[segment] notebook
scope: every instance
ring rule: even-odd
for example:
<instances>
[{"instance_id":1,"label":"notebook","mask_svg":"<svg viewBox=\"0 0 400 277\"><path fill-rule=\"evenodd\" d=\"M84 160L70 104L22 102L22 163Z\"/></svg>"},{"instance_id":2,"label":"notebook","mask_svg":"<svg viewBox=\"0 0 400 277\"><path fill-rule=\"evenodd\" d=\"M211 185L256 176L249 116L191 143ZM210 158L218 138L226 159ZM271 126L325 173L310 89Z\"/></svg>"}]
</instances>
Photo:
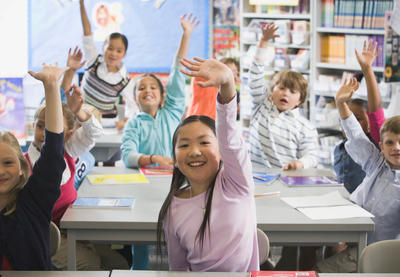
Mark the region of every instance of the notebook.
<instances>
[{"instance_id":1,"label":"notebook","mask_svg":"<svg viewBox=\"0 0 400 277\"><path fill-rule=\"evenodd\" d=\"M133 198L120 198L104 197L106 198L98 197L78 197L75 201L72 206L74 208L111 208L132 209L134 205L135 199Z\"/></svg>"},{"instance_id":2,"label":"notebook","mask_svg":"<svg viewBox=\"0 0 400 277\"><path fill-rule=\"evenodd\" d=\"M343 186L343 184L338 180L334 177L328 176L286 176L284 177L280 177L280 180L290 187L295 187L314 186Z\"/></svg>"},{"instance_id":3,"label":"notebook","mask_svg":"<svg viewBox=\"0 0 400 277\"><path fill-rule=\"evenodd\" d=\"M144 175L140 173L135 174L91 174L87 175L88 180L89 180L92 185L111 184L122 184L143 183L148 183L148 181Z\"/></svg>"},{"instance_id":4,"label":"notebook","mask_svg":"<svg viewBox=\"0 0 400 277\"><path fill-rule=\"evenodd\" d=\"M253 179L255 184L267 184L271 183L275 180L279 178L280 174L271 174L264 172L253 171Z\"/></svg>"}]
</instances>

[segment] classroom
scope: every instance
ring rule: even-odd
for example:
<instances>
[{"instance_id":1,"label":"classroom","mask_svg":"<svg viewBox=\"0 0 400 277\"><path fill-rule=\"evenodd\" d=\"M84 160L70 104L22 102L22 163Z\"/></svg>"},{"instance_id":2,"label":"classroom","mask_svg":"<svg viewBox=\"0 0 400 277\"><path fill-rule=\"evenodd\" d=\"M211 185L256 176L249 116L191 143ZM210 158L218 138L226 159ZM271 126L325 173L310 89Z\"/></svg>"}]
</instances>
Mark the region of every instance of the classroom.
<instances>
[{"instance_id":1,"label":"classroom","mask_svg":"<svg viewBox=\"0 0 400 277\"><path fill-rule=\"evenodd\" d=\"M400 220L400 95L400 0L28 0L0 1L0 29L3 38L0 53L0 276L12 277L27 276L118 276L163 276L167 277L192 276L294 276L351 277L400 276Z\"/></svg>"}]
</instances>

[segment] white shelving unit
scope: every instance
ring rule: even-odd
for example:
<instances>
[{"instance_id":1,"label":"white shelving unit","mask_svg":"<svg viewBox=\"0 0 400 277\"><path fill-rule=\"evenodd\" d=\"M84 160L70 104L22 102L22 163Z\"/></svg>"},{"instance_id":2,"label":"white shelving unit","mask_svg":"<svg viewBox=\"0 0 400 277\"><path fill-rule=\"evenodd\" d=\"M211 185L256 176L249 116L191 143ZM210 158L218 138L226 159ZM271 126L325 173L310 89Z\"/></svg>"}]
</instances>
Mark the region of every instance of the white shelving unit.
<instances>
[{"instance_id":1,"label":"white shelving unit","mask_svg":"<svg viewBox=\"0 0 400 277\"><path fill-rule=\"evenodd\" d=\"M248 25L253 19L257 19L270 21L279 20L289 20L293 21L298 20L310 21L310 28L312 28L311 19L311 10L313 9L312 4L313 0L310 0L310 13L304 14L269 14L252 12L253 6L249 4L249 0L242 0L240 8L241 14L241 39L240 43L241 55L241 75L243 80L241 90L241 117L246 121L250 116L250 97L245 88L247 83L249 65L242 62L247 54L248 49L252 46L256 46L258 42L258 39L250 40L246 40L243 35L244 30L247 30ZM286 44L272 42L270 45L276 48L295 49L299 50L304 49L310 50L312 54L312 43L311 45L312 37L314 32L310 29L310 42L308 45L297 45L292 43ZM281 70L278 68L268 68L267 74L272 74ZM311 63L309 69L300 71L300 73L311 76Z\"/></svg>"},{"instance_id":2,"label":"white shelving unit","mask_svg":"<svg viewBox=\"0 0 400 277\"><path fill-rule=\"evenodd\" d=\"M323 27L321 23L322 0L310 0L310 14L275 14L253 13L251 4L249 6L249 0L241 0L241 41L240 45L241 53L241 59L245 56L250 46L258 44L256 39L250 40L245 38L242 33L253 19L274 20L280 20L285 19L293 21L296 20L306 20L310 22L310 45L303 46L299 46L291 44L286 45L270 43L271 45L284 48L305 49L310 50L310 69L304 74L309 74L309 88L310 88L308 101L309 107L309 116L311 121L319 128L329 129L329 125L324 123L332 122L332 117L338 114L336 110L328 111L327 118L320 126L316 119L320 119L324 116L320 109L316 109L316 99L320 96L334 97L338 88L334 87L330 90L327 90L328 84L320 90L315 89L314 85L317 81L320 74L327 74L340 76L344 71L361 71L360 66L351 66L344 64L336 64L321 62L321 37L331 34L358 35L385 35L384 30L357 29L345 28ZM244 88L248 74L248 66L241 66L241 75L243 79L241 91L241 101L242 105L250 105L250 97ZM374 67L374 70L378 76L382 76L384 69L383 67ZM383 101L390 101L388 97L383 96ZM250 115L244 114L242 118L248 117ZM242 111L246 111L246 107L241 108ZM272 72L276 70L271 69Z\"/></svg>"}]
</instances>

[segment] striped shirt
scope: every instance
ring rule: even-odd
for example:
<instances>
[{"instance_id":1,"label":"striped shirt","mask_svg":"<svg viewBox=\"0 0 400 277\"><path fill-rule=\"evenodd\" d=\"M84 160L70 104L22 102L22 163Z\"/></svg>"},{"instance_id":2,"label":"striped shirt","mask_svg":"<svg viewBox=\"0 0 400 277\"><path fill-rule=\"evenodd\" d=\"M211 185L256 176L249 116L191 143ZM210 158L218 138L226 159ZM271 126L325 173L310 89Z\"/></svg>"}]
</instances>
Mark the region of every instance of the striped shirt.
<instances>
[{"instance_id":1,"label":"striped shirt","mask_svg":"<svg viewBox=\"0 0 400 277\"><path fill-rule=\"evenodd\" d=\"M249 90L252 101L252 111L249 132L250 155L253 165L261 166L269 168L274 167L281 168L288 163L294 160L299 160L303 163L305 168L316 167L318 160L318 135L314 126L305 118L300 115L298 109L296 109L280 112L270 99L270 96L265 87L263 55L265 55L265 50L258 48L250 68L249 77Z\"/></svg>"}]
</instances>

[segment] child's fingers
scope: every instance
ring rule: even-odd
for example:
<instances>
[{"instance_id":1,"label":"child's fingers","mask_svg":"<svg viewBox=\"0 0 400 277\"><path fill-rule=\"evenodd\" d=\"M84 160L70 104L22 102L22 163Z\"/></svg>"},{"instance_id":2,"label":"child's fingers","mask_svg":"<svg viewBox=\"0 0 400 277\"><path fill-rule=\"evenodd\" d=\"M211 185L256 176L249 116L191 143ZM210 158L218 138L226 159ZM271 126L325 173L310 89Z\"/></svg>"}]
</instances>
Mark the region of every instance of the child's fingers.
<instances>
[{"instance_id":1,"label":"child's fingers","mask_svg":"<svg viewBox=\"0 0 400 277\"><path fill-rule=\"evenodd\" d=\"M366 51L367 47L366 49L367 46L366 45L366 40L364 40L363 47L363 51Z\"/></svg>"},{"instance_id":2,"label":"child's fingers","mask_svg":"<svg viewBox=\"0 0 400 277\"><path fill-rule=\"evenodd\" d=\"M370 39L368 43L368 51L371 51L372 47L372 39Z\"/></svg>"},{"instance_id":3,"label":"child's fingers","mask_svg":"<svg viewBox=\"0 0 400 277\"><path fill-rule=\"evenodd\" d=\"M198 57L194 57L194 60L199 61L197 62L201 62L200 63L205 61L206 60Z\"/></svg>"},{"instance_id":4,"label":"child's fingers","mask_svg":"<svg viewBox=\"0 0 400 277\"><path fill-rule=\"evenodd\" d=\"M195 72L183 69L180 69L180 73L181 72L186 75L193 77L195 77L195 75L196 77Z\"/></svg>"},{"instance_id":5,"label":"child's fingers","mask_svg":"<svg viewBox=\"0 0 400 277\"><path fill-rule=\"evenodd\" d=\"M207 80L209 81L200 81L196 82L196 84L203 88L213 86L215 85L211 82L213 81Z\"/></svg>"},{"instance_id":6,"label":"child's fingers","mask_svg":"<svg viewBox=\"0 0 400 277\"><path fill-rule=\"evenodd\" d=\"M180 61L182 65L183 65L188 68L192 70L198 70L200 64L197 62L192 61L188 59L185 58Z\"/></svg>"},{"instance_id":7,"label":"child's fingers","mask_svg":"<svg viewBox=\"0 0 400 277\"><path fill-rule=\"evenodd\" d=\"M380 52L381 54L382 48L378 48L378 49L375 55L378 56L379 56Z\"/></svg>"},{"instance_id":8,"label":"child's fingers","mask_svg":"<svg viewBox=\"0 0 400 277\"><path fill-rule=\"evenodd\" d=\"M377 43L376 41L373 45L373 52L375 55L377 47Z\"/></svg>"}]
</instances>

